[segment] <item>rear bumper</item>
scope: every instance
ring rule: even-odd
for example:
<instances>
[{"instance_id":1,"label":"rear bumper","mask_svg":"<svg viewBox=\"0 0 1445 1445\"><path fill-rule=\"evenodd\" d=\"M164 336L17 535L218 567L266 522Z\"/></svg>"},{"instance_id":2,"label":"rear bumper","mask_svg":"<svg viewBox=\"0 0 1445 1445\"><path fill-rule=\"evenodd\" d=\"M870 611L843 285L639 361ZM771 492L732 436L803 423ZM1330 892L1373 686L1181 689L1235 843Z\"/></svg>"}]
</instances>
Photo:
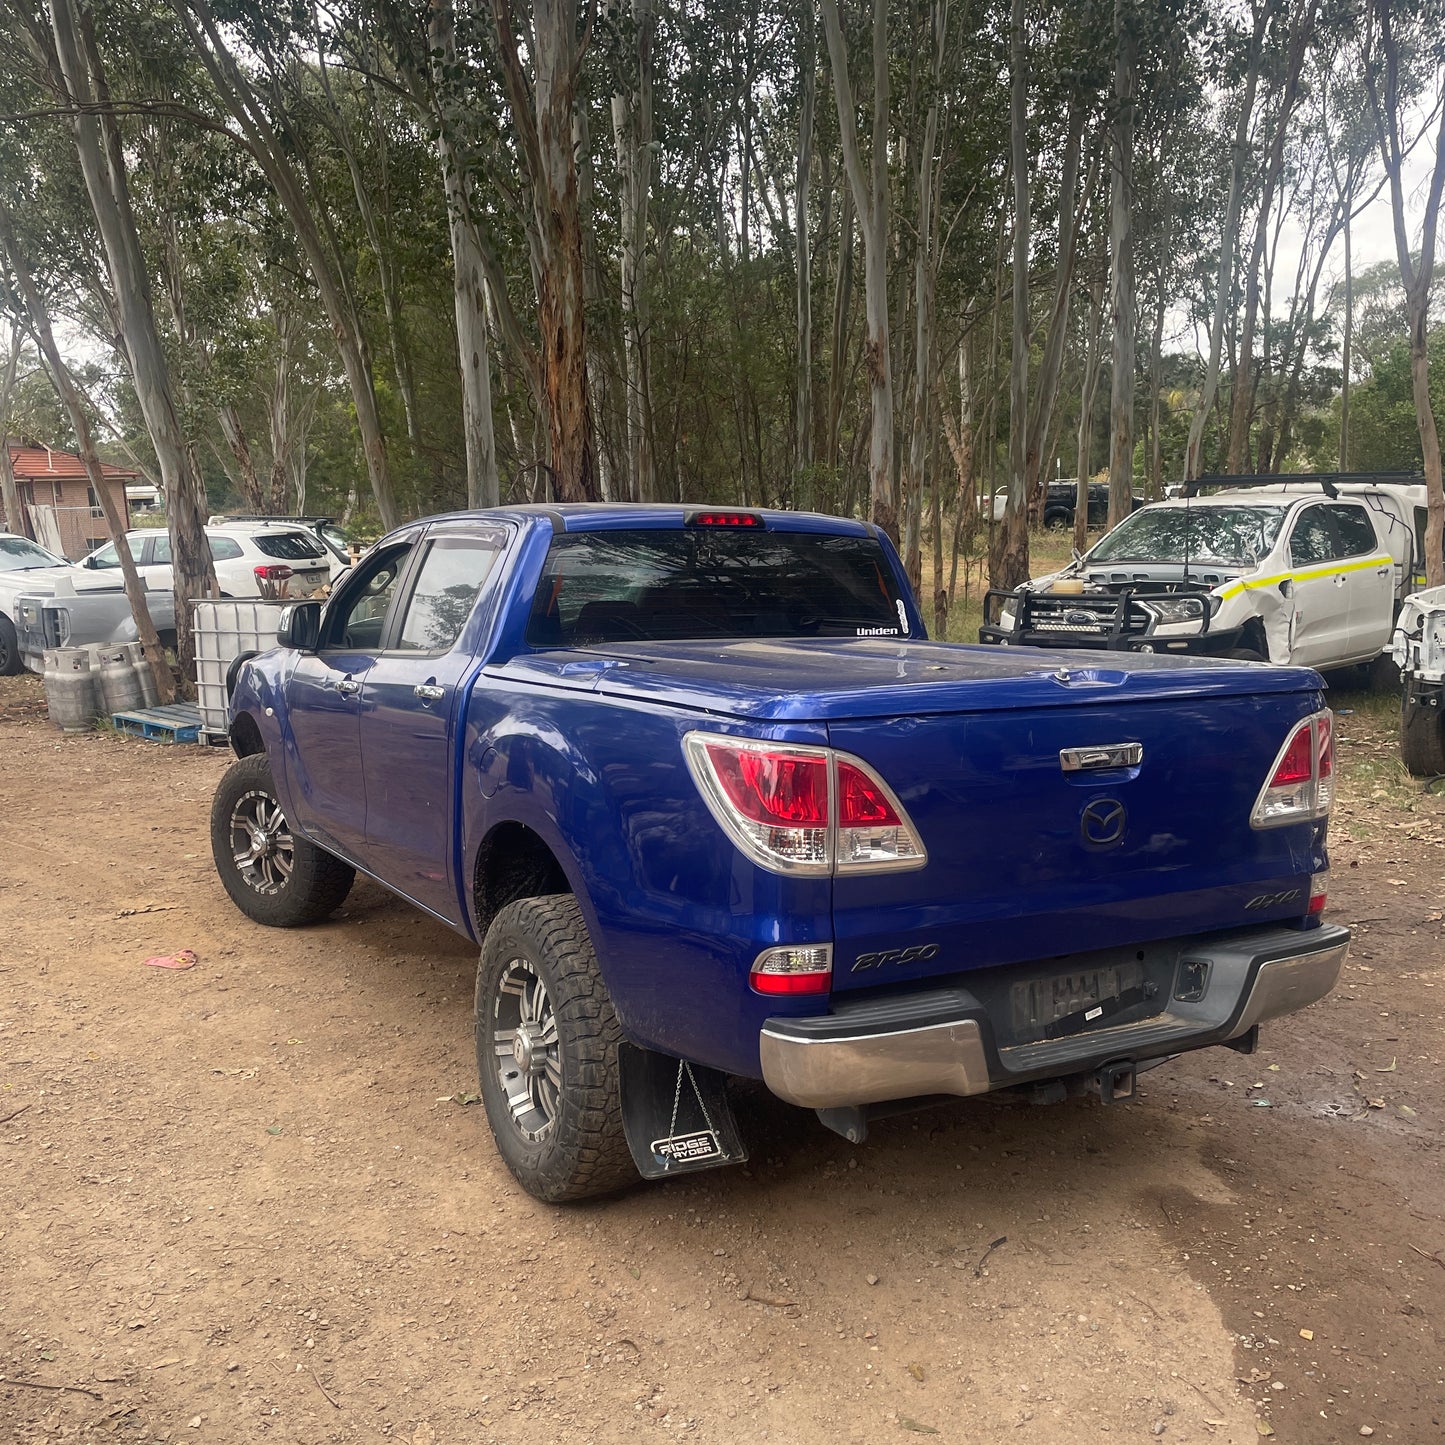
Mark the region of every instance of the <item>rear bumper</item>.
<instances>
[{"instance_id":1,"label":"rear bumper","mask_svg":"<svg viewBox=\"0 0 1445 1445\"><path fill-rule=\"evenodd\" d=\"M1200 999L1171 999L1154 1016L1115 1026L1100 1026L1066 1037L999 1048L987 1008L965 988L949 988L843 1004L825 1016L768 1019L759 1038L765 1084L781 1099L808 1108L838 1108L934 1095L975 1095L1022 1084L1080 1074L1117 1061L1138 1063L1233 1040L1265 1021L1297 1010L1327 995L1336 984L1349 946L1348 929L1328 925L1306 932L1277 927L1213 936L1195 946L1185 940L1180 957L1207 964L1208 987Z\"/></svg>"}]
</instances>

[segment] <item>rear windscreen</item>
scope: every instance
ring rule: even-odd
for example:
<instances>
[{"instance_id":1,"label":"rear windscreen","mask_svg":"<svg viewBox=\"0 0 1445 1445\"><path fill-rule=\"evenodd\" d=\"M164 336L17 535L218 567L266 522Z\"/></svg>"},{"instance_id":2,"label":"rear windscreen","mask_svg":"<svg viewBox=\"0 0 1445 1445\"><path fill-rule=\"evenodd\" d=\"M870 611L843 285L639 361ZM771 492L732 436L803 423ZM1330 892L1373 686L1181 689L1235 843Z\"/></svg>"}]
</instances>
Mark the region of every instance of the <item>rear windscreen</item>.
<instances>
[{"instance_id":1,"label":"rear windscreen","mask_svg":"<svg viewBox=\"0 0 1445 1445\"><path fill-rule=\"evenodd\" d=\"M525 640L533 647L567 647L604 642L704 639L905 637L909 627L901 594L882 549L872 537L720 528L716 529L599 531L564 534L554 538L533 602Z\"/></svg>"},{"instance_id":2,"label":"rear windscreen","mask_svg":"<svg viewBox=\"0 0 1445 1445\"><path fill-rule=\"evenodd\" d=\"M309 560L324 558L326 554L318 541L304 533L292 532L288 533L260 533L253 536L252 540L259 550L267 556L289 561Z\"/></svg>"}]
</instances>

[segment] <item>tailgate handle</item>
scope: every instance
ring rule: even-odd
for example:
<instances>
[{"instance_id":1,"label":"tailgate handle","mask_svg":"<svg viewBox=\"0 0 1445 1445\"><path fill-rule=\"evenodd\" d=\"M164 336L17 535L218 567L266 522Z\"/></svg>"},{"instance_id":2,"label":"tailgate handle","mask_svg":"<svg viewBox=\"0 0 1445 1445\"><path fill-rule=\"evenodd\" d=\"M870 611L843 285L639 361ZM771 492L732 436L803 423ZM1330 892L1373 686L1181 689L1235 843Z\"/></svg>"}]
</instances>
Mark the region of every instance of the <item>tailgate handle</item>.
<instances>
[{"instance_id":1,"label":"tailgate handle","mask_svg":"<svg viewBox=\"0 0 1445 1445\"><path fill-rule=\"evenodd\" d=\"M1125 768L1141 765L1143 757L1142 743L1131 742L1090 747L1060 749L1059 757L1060 767L1065 772Z\"/></svg>"}]
</instances>

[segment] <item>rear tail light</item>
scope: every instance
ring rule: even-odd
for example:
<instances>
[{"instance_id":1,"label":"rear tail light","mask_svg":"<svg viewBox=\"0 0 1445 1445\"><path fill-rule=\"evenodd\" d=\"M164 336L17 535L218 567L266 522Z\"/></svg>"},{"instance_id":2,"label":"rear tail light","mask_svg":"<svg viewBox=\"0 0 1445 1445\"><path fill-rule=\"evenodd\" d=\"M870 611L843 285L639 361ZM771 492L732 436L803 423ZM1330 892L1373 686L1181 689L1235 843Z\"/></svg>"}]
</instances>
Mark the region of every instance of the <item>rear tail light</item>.
<instances>
[{"instance_id":1,"label":"rear tail light","mask_svg":"<svg viewBox=\"0 0 1445 1445\"><path fill-rule=\"evenodd\" d=\"M828 992L831 986L832 944L770 948L762 953L753 964L750 974L750 985L760 993L775 995L819 994Z\"/></svg>"},{"instance_id":2,"label":"rear tail light","mask_svg":"<svg viewBox=\"0 0 1445 1445\"><path fill-rule=\"evenodd\" d=\"M714 817L743 853L773 872L818 875L885 871L923 866L927 856L916 830L887 784L860 759L830 749L758 742L693 732L685 737L685 752L691 772Z\"/></svg>"},{"instance_id":3,"label":"rear tail light","mask_svg":"<svg viewBox=\"0 0 1445 1445\"><path fill-rule=\"evenodd\" d=\"M259 580L272 582L283 581L293 577L293 570L290 566L283 564L263 564L254 566L254 574Z\"/></svg>"},{"instance_id":4,"label":"rear tail light","mask_svg":"<svg viewBox=\"0 0 1445 1445\"><path fill-rule=\"evenodd\" d=\"M1323 914L1327 901L1327 874L1319 873L1312 876L1309 904L1307 912L1311 917L1318 918Z\"/></svg>"},{"instance_id":5,"label":"rear tail light","mask_svg":"<svg viewBox=\"0 0 1445 1445\"><path fill-rule=\"evenodd\" d=\"M1250 820L1254 828L1265 828L1325 817L1329 814L1333 795L1332 713L1325 709L1299 723L1286 741L1256 802Z\"/></svg>"}]
</instances>

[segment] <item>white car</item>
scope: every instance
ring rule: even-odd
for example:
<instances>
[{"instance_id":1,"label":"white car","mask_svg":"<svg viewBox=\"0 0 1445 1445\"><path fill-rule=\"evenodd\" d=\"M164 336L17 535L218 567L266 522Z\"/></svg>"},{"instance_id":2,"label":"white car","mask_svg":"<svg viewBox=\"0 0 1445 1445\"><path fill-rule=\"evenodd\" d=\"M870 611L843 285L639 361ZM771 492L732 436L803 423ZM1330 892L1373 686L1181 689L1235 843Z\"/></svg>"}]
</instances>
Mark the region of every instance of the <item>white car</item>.
<instances>
[{"instance_id":1,"label":"white car","mask_svg":"<svg viewBox=\"0 0 1445 1445\"><path fill-rule=\"evenodd\" d=\"M22 658L18 643L16 603L20 595L30 592L47 592L53 590L55 580L68 574L69 563L25 537L0 531L0 675L12 675L22 671Z\"/></svg>"},{"instance_id":2,"label":"white car","mask_svg":"<svg viewBox=\"0 0 1445 1445\"><path fill-rule=\"evenodd\" d=\"M209 526L205 529L221 594L228 597L306 597L330 580L329 555L321 543L304 530L261 524L229 524L223 527ZM127 543L149 590L169 589L172 575L170 541L166 530L142 529L127 533ZM114 543L107 543L70 569L76 591L111 590L119 586L120 560Z\"/></svg>"},{"instance_id":3,"label":"white car","mask_svg":"<svg viewBox=\"0 0 1445 1445\"><path fill-rule=\"evenodd\" d=\"M999 644L1195 653L1327 668L1373 663L1389 647L1399 605L1421 564L1425 497L1424 485L1401 483L1282 483L1156 503L1134 513L1063 571L1031 581L1014 593L990 592L979 640Z\"/></svg>"}]
</instances>

